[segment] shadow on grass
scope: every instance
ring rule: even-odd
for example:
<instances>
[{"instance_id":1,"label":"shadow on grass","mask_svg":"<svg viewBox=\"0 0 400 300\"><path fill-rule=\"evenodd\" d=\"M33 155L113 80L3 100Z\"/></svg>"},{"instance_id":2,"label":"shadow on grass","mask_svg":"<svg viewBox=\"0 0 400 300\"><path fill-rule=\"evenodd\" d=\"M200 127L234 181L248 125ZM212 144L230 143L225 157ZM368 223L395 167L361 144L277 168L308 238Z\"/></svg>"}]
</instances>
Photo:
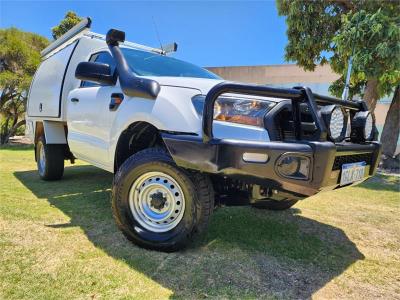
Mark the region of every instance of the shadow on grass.
<instances>
[{"instance_id":1,"label":"shadow on grass","mask_svg":"<svg viewBox=\"0 0 400 300\"><path fill-rule=\"evenodd\" d=\"M212 217L208 232L185 251L169 254L149 251L136 247L126 240L115 226L110 207L110 189L112 181L112 175L89 165L66 168L63 180L56 182L48 182L40 181L35 171L14 172L14 175L39 198L44 199L70 217L70 223L47 225L55 230L62 230L67 227L79 226L95 246L103 250L110 256L123 261L132 268L146 275L163 286L173 291L176 298L226 297L241 298L245 297L268 298L307 298L345 270L353 263L364 258L353 243L342 230L298 215L299 209L293 209L283 212L270 212L244 207L219 208Z\"/></svg>"},{"instance_id":2,"label":"shadow on grass","mask_svg":"<svg viewBox=\"0 0 400 300\"><path fill-rule=\"evenodd\" d=\"M375 190L400 192L400 177L398 176L387 176L379 174L378 174L357 186L357 187Z\"/></svg>"},{"instance_id":3,"label":"shadow on grass","mask_svg":"<svg viewBox=\"0 0 400 300\"><path fill-rule=\"evenodd\" d=\"M3 145L0 145L0 150L4 150L21 151L33 151L31 150L35 147L34 146L33 144L7 144Z\"/></svg>"}]
</instances>

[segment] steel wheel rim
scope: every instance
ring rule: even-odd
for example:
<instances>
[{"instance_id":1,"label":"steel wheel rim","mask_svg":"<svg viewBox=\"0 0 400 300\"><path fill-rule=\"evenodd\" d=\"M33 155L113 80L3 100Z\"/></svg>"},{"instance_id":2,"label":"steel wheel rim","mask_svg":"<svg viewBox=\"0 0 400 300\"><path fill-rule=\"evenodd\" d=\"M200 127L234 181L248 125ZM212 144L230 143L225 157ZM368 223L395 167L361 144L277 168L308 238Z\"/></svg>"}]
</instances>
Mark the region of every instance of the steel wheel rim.
<instances>
[{"instance_id":1,"label":"steel wheel rim","mask_svg":"<svg viewBox=\"0 0 400 300\"><path fill-rule=\"evenodd\" d=\"M155 232L165 232L171 230L177 226L183 217L185 209L185 201L182 189L178 183L170 176L161 172L149 172L140 176L132 185L129 194L129 206L135 220L146 229Z\"/></svg>"},{"instance_id":2,"label":"steel wheel rim","mask_svg":"<svg viewBox=\"0 0 400 300\"><path fill-rule=\"evenodd\" d=\"M43 144L39 144L39 165L38 163L39 168L39 172L40 174L44 174L45 168L45 163L46 165L45 158L46 160L44 148Z\"/></svg>"}]
</instances>

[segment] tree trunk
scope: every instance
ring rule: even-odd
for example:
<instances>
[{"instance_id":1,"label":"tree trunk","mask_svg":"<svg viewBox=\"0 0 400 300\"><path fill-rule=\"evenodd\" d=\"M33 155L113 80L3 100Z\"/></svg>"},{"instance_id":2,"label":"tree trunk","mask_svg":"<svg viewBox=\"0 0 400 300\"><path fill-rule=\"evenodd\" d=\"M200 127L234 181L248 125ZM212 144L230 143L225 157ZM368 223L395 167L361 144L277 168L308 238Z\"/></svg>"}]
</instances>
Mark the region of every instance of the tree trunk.
<instances>
[{"instance_id":1,"label":"tree trunk","mask_svg":"<svg viewBox=\"0 0 400 300\"><path fill-rule=\"evenodd\" d=\"M375 109L377 101L379 98L377 86L378 86L378 80L373 78L374 79L369 79L367 82L364 94L364 99L366 102L370 111L373 112Z\"/></svg>"},{"instance_id":2,"label":"tree trunk","mask_svg":"<svg viewBox=\"0 0 400 300\"><path fill-rule=\"evenodd\" d=\"M400 131L400 95L399 86L397 86L388 112L386 117L384 126L381 137L382 149L382 154L383 154L391 158L394 157L396 149Z\"/></svg>"},{"instance_id":3,"label":"tree trunk","mask_svg":"<svg viewBox=\"0 0 400 300\"><path fill-rule=\"evenodd\" d=\"M14 126L9 129L9 131L3 134L2 133L0 144L4 144L8 143L10 137L12 137L14 135L18 128L25 124L26 124L25 118L15 124Z\"/></svg>"},{"instance_id":4,"label":"tree trunk","mask_svg":"<svg viewBox=\"0 0 400 300\"><path fill-rule=\"evenodd\" d=\"M0 144L4 144L7 142L5 141L8 133L8 130L10 119L9 115L3 123L0 129Z\"/></svg>"}]
</instances>

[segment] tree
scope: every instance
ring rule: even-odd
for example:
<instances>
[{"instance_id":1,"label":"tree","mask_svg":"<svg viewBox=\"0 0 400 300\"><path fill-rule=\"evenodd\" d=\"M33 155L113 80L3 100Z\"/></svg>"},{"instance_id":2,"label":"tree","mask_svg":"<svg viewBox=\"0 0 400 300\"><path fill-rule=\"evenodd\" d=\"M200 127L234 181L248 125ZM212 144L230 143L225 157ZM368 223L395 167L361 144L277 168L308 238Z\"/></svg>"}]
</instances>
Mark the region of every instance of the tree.
<instances>
[{"instance_id":1,"label":"tree","mask_svg":"<svg viewBox=\"0 0 400 300\"><path fill-rule=\"evenodd\" d=\"M10 28L6 29L0 29L0 144L7 143L10 136L14 135L18 128L25 124L24 116L28 91L32 77L40 61L40 51L48 45L48 40L42 36L32 33L21 31L15 28Z\"/></svg>"},{"instance_id":2,"label":"tree","mask_svg":"<svg viewBox=\"0 0 400 300\"><path fill-rule=\"evenodd\" d=\"M394 88L400 84L400 7L396 1L352 0L317 0L313 1L299 0L276 0L279 14L286 16L288 43L285 49L285 60L294 61L306 70L314 70L317 64L324 64L329 63L333 70L342 76L330 86L330 92L337 96L341 96L344 86L344 82L348 59L354 52L352 73L350 83L350 96L361 94L371 110L374 110L378 99L393 92ZM383 143L392 142L392 140L382 140Z\"/></svg>"},{"instance_id":3,"label":"tree","mask_svg":"<svg viewBox=\"0 0 400 300\"><path fill-rule=\"evenodd\" d=\"M400 125L400 87L397 86L388 112L382 133L381 138L383 148L382 153L386 156L390 158L394 157L397 146L397 141L399 136L400 130L399 123Z\"/></svg>"},{"instance_id":4,"label":"tree","mask_svg":"<svg viewBox=\"0 0 400 300\"><path fill-rule=\"evenodd\" d=\"M72 11L68 11L65 16L63 20L56 26L52 27L52 35L54 39L56 39L63 35L65 33L82 20L82 18L78 16L77 15L76 13Z\"/></svg>"},{"instance_id":5,"label":"tree","mask_svg":"<svg viewBox=\"0 0 400 300\"><path fill-rule=\"evenodd\" d=\"M378 8L376 12L368 12L365 10L361 10L351 15L347 14L342 17L342 27L340 32L333 39L336 46L335 53L331 59L331 65L334 71L338 73L342 73L346 70L348 58L352 55L352 49L354 49L352 74L353 92L361 93L361 87L366 85L364 96L371 110L375 109L376 101L383 96L391 94L400 81L400 29L398 25L400 19L394 9L386 8ZM336 94L341 93L341 89L335 88L335 85L340 87L344 81L344 75L333 85L332 89Z\"/></svg>"},{"instance_id":6,"label":"tree","mask_svg":"<svg viewBox=\"0 0 400 300\"><path fill-rule=\"evenodd\" d=\"M378 98L392 92L394 88L400 81L400 29L398 25L400 21L400 9L396 2L389 1L345 0L317 0L312 2L303 0L277 0L279 14L286 16L288 43L285 49L285 60L294 61L306 70L313 71L317 64L323 64L330 63L333 70L343 76L331 87L331 92L337 96L342 93L348 60L354 48L353 67L351 81L351 94L362 93L362 87L366 87L364 98L373 111Z\"/></svg>"}]
</instances>

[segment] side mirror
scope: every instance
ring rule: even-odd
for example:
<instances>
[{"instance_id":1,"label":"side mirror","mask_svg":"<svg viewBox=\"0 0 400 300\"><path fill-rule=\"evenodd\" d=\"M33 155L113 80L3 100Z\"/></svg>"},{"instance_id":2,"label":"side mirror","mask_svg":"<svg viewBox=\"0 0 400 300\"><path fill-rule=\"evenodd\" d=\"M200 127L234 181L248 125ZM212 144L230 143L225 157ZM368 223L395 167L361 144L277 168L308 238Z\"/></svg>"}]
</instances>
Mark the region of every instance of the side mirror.
<instances>
[{"instance_id":1,"label":"side mirror","mask_svg":"<svg viewBox=\"0 0 400 300\"><path fill-rule=\"evenodd\" d=\"M80 62L77 67L75 73L75 77L80 80L94 82L99 84L114 85L116 81L114 76L111 73L111 69L109 65L101 63L89 62Z\"/></svg>"}]
</instances>

